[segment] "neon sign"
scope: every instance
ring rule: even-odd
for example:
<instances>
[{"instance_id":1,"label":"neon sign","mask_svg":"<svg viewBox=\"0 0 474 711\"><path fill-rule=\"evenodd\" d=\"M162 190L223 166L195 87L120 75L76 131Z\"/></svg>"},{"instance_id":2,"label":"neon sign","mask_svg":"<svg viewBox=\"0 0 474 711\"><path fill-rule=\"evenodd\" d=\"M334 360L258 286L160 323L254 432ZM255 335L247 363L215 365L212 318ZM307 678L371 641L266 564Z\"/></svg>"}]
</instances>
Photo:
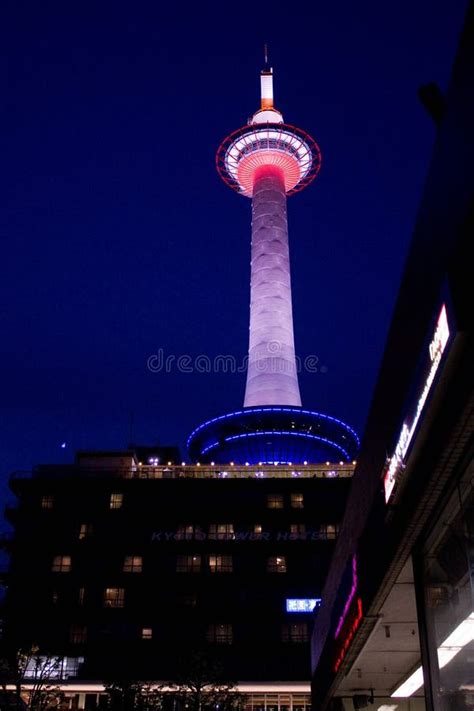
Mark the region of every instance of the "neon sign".
<instances>
[{"instance_id":1,"label":"neon sign","mask_svg":"<svg viewBox=\"0 0 474 711\"><path fill-rule=\"evenodd\" d=\"M356 632L359 627L363 617L362 601L359 596L356 601L355 609L346 620L346 624L344 626L344 634L342 637L342 643L341 645L333 667L335 672L338 671Z\"/></svg>"},{"instance_id":2,"label":"neon sign","mask_svg":"<svg viewBox=\"0 0 474 711\"><path fill-rule=\"evenodd\" d=\"M333 667L334 673L338 671L360 624L363 618L362 602L361 597L357 595L358 586L357 563L357 557L353 554L351 565L352 578L350 591L338 622L334 636L337 643L337 649Z\"/></svg>"},{"instance_id":3,"label":"neon sign","mask_svg":"<svg viewBox=\"0 0 474 711\"><path fill-rule=\"evenodd\" d=\"M446 307L443 303L438 319L434 335L428 349L431 365L414 413L411 423L404 421L395 450L384 473L384 481L385 503L389 500L407 452L414 435L437 372L450 335Z\"/></svg>"},{"instance_id":4,"label":"neon sign","mask_svg":"<svg viewBox=\"0 0 474 711\"><path fill-rule=\"evenodd\" d=\"M357 560L355 554L352 559L352 580L351 589L342 613L337 626L334 636L336 640L344 623L353 600L356 594L357 590L358 583L357 570Z\"/></svg>"},{"instance_id":5,"label":"neon sign","mask_svg":"<svg viewBox=\"0 0 474 711\"><path fill-rule=\"evenodd\" d=\"M286 611L290 613L311 613L315 608L320 606L321 602L321 598L317 598L315 599L286 599Z\"/></svg>"}]
</instances>

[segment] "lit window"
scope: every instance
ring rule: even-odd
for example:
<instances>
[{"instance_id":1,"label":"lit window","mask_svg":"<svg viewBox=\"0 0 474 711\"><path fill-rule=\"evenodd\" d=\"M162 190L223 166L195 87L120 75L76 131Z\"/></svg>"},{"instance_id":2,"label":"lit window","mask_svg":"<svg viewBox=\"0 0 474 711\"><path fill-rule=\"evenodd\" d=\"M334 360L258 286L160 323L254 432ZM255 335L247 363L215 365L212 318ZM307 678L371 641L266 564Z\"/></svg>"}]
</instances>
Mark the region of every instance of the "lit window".
<instances>
[{"instance_id":1,"label":"lit window","mask_svg":"<svg viewBox=\"0 0 474 711\"><path fill-rule=\"evenodd\" d=\"M144 640L151 640L153 636L153 632L152 628L142 628L141 633L141 638Z\"/></svg>"},{"instance_id":2,"label":"lit window","mask_svg":"<svg viewBox=\"0 0 474 711\"><path fill-rule=\"evenodd\" d=\"M183 525L179 526L177 530L176 537L179 540L193 540L196 532L200 532L200 529L196 528L196 530L194 525L188 524L190 525Z\"/></svg>"},{"instance_id":3,"label":"lit window","mask_svg":"<svg viewBox=\"0 0 474 711\"><path fill-rule=\"evenodd\" d=\"M71 556L65 555L60 555L54 557L52 565L52 572L58 572L65 573L71 571Z\"/></svg>"},{"instance_id":4,"label":"lit window","mask_svg":"<svg viewBox=\"0 0 474 711\"><path fill-rule=\"evenodd\" d=\"M85 589L86 588L83 587L79 588L78 599L78 603L81 607L82 606L84 605L85 595Z\"/></svg>"},{"instance_id":5,"label":"lit window","mask_svg":"<svg viewBox=\"0 0 474 711\"><path fill-rule=\"evenodd\" d=\"M308 626L306 623L297 623L293 624L284 624L282 627L282 641L284 642L301 643L309 642Z\"/></svg>"},{"instance_id":6,"label":"lit window","mask_svg":"<svg viewBox=\"0 0 474 711\"><path fill-rule=\"evenodd\" d=\"M74 644L82 644L86 642L87 638L87 630L86 626L76 624L72 624L70 631L70 642Z\"/></svg>"},{"instance_id":7,"label":"lit window","mask_svg":"<svg viewBox=\"0 0 474 711\"><path fill-rule=\"evenodd\" d=\"M110 509L119 509L122 507L123 503L123 494L121 493L111 493L110 498Z\"/></svg>"},{"instance_id":8,"label":"lit window","mask_svg":"<svg viewBox=\"0 0 474 711\"><path fill-rule=\"evenodd\" d=\"M54 505L54 497L51 495L46 495L42 497L41 502L41 507L44 509L52 509Z\"/></svg>"},{"instance_id":9,"label":"lit window","mask_svg":"<svg viewBox=\"0 0 474 711\"><path fill-rule=\"evenodd\" d=\"M104 592L104 607L119 608L124 607L124 588L106 588Z\"/></svg>"},{"instance_id":10,"label":"lit window","mask_svg":"<svg viewBox=\"0 0 474 711\"><path fill-rule=\"evenodd\" d=\"M227 572L232 572L233 568L233 563L232 556L228 555L209 555L209 568L212 573Z\"/></svg>"},{"instance_id":11,"label":"lit window","mask_svg":"<svg viewBox=\"0 0 474 711\"><path fill-rule=\"evenodd\" d=\"M335 524L322 524L320 527L320 537L324 539L336 539L338 532L338 526Z\"/></svg>"},{"instance_id":12,"label":"lit window","mask_svg":"<svg viewBox=\"0 0 474 711\"><path fill-rule=\"evenodd\" d=\"M290 527L290 533L295 536L300 536L304 537L306 534L306 528L305 524L291 524Z\"/></svg>"},{"instance_id":13,"label":"lit window","mask_svg":"<svg viewBox=\"0 0 474 711\"><path fill-rule=\"evenodd\" d=\"M206 635L206 640L209 642L219 644L232 644L233 640L233 632L231 624L213 624L208 627Z\"/></svg>"},{"instance_id":14,"label":"lit window","mask_svg":"<svg viewBox=\"0 0 474 711\"><path fill-rule=\"evenodd\" d=\"M235 538L234 533L234 528L233 524L211 524L209 527L209 539L214 540L232 540Z\"/></svg>"},{"instance_id":15,"label":"lit window","mask_svg":"<svg viewBox=\"0 0 474 711\"><path fill-rule=\"evenodd\" d=\"M142 568L143 560L141 556L125 556L123 568L124 573L125 572L138 573L142 573Z\"/></svg>"},{"instance_id":16,"label":"lit window","mask_svg":"<svg viewBox=\"0 0 474 711\"><path fill-rule=\"evenodd\" d=\"M303 494L299 493L295 493L291 494L291 507L293 508L297 508L301 509L304 508L304 499Z\"/></svg>"},{"instance_id":17,"label":"lit window","mask_svg":"<svg viewBox=\"0 0 474 711\"><path fill-rule=\"evenodd\" d=\"M255 524L253 528L253 532L258 535L262 534L263 530L263 528L261 524Z\"/></svg>"},{"instance_id":18,"label":"lit window","mask_svg":"<svg viewBox=\"0 0 474 711\"><path fill-rule=\"evenodd\" d=\"M79 540L83 540L87 538L92 536L93 532L93 525L89 523L84 523L80 525L79 534Z\"/></svg>"},{"instance_id":19,"label":"lit window","mask_svg":"<svg viewBox=\"0 0 474 711\"><path fill-rule=\"evenodd\" d=\"M200 572L201 568L201 555L190 556L192 555L181 555L177 557L176 568L176 572L181 573L196 573Z\"/></svg>"},{"instance_id":20,"label":"lit window","mask_svg":"<svg viewBox=\"0 0 474 711\"><path fill-rule=\"evenodd\" d=\"M283 495L277 494L269 494L267 497L267 508L274 509L283 509L284 504L283 499Z\"/></svg>"},{"instance_id":21,"label":"lit window","mask_svg":"<svg viewBox=\"0 0 474 711\"><path fill-rule=\"evenodd\" d=\"M287 573L286 562L286 558L283 556L275 556L267 558L267 572L278 573Z\"/></svg>"}]
</instances>

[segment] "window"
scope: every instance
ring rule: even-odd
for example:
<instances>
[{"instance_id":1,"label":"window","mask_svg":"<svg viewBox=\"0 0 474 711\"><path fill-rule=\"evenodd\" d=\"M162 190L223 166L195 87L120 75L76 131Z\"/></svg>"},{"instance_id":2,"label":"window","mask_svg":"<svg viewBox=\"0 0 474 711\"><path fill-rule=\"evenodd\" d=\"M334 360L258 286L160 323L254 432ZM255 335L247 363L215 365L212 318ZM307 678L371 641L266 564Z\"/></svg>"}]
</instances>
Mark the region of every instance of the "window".
<instances>
[{"instance_id":1,"label":"window","mask_svg":"<svg viewBox=\"0 0 474 711\"><path fill-rule=\"evenodd\" d=\"M152 628L142 628L141 633L141 638L144 640L151 640L153 636L153 632Z\"/></svg>"},{"instance_id":2,"label":"window","mask_svg":"<svg viewBox=\"0 0 474 711\"><path fill-rule=\"evenodd\" d=\"M267 508L274 509L283 509L284 504L283 501L283 495L279 494L269 494L267 497Z\"/></svg>"},{"instance_id":3,"label":"window","mask_svg":"<svg viewBox=\"0 0 474 711\"><path fill-rule=\"evenodd\" d=\"M336 539L338 531L338 526L335 524L322 524L319 530L321 539Z\"/></svg>"},{"instance_id":4,"label":"window","mask_svg":"<svg viewBox=\"0 0 474 711\"><path fill-rule=\"evenodd\" d=\"M209 566L211 573L229 572L233 572L233 563L232 556L228 555L209 555Z\"/></svg>"},{"instance_id":5,"label":"window","mask_svg":"<svg viewBox=\"0 0 474 711\"><path fill-rule=\"evenodd\" d=\"M55 657L40 655L35 655L30 657L24 670L24 678L30 680L47 679L64 680L72 676L77 678L80 667L84 662L84 657L80 656L76 657Z\"/></svg>"},{"instance_id":6,"label":"window","mask_svg":"<svg viewBox=\"0 0 474 711\"><path fill-rule=\"evenodd\" d=\"M195 529L194 525L182 525L177 528L176 538L180 540L193 540L195 533Z\"/></svg>"},{"instance_id":7,"label":"window","mask_svg":"<svg viewBox=\"0 0 474 711\"><path fill-rule=\"evenodd\" d=\"M80 587L78 593L78 603L81 607L82 606L84 605L85 595L85 589L84 587Z\"/></svg>"},{"instance_id":8,"label":"window","mask_svg":"<svg viewBox=\"0 0 474 711\"><path fill-rule=\"evenodd\" d=\"M214 540L232 540L235 538L234 533L234 528L233 524L211 524L209 527L209 539Z\"/></svg>"},{"instance_id":9,"label":"window","mask_svg":"<svg viewBox=\"0 0 474 711\"><path fill-rule=\"evenodd\" d=\"M142 568L143 560L141 556L125 556L123 568L123 572L140 573L142 572Z\"/></svg>"},{"instance_id":10,"label":"window","mask_svg":"<svg viewBox=\"0 0 474 711\"><path fill-rule=\"evenodd\" d=\"M219 644L232 644L233 640L233 632L231 624L213 624L208 627L206 635L206 640L209 642Z\"/></svg>"},{"instance_id":11,"label":"window","mask_svg":"<svg viewBox=\"0 0 474 711\"><path fill-rule=\"evenodd\" d=\"M71 571L71 556L67 555L60 555L54 557L52 565L52 572L58 572L65 573Z\"/></svg>"},{"instance_id":12,"label":"window","mask_svg":"<svg viewBox=\"0 0 474 711\"><path fill-rule=\"evenodd\" d=\"M284 624L282 627L282 642L299 643L309 642L308 626L307 623L301 622L302 623L288 624Z\"/></svg>"},{"instance_id":13,"label":"window","mask_svg":"<svg viewBox=\"0 0 474 711\"><path fill-rule=\"evenodd\" d=\"M290 498L291 506L292 508L296 508L300 509L304 508L304 499L303 494L299 493L293 493Z\"/></svg>"},{"instance_id":14,"label":"window","mask_svg":"<svg viewBox=\"0 0 474 711\"><path fill-rule=\"evenodd\" d=\"M305 524L291 524L290 527L290 532L292 536L298 537L302 537L304 538L306 534L306 528Z\"/></svg>"},{"instance_id":15,"label":"window","mask_svg":"<svg viewBox=\"0 0 474 711\"><path fill-rule=\"evenodd\" d=\"M276 556L267 558L267 572L278 573L286 573L287 571L286 564L286 560L284 556Z\"/></svg>"},{"instance_id":16,"label":"window","mask_svg":"<svg viewBox=\"0 0 474 711\"><path fill-rule=\"evenodd\" d=\"M120 608L124 607L124 588L106 588L104 592L104 607Z\"/></svg>"},{"instance_id":17,"label":"window","mask_svg":"<svg viewBox=\"0 0 474 711\"><path fill-rule=\"evenodd\" d=\"M80 525L79 534L79 540L83 540L92 536L93 532L93 525L89 523L84 523Z\"/></svg>"},{"instance_id":18,"label":"window","mask_svg":"<svg viewBox=\"0 0 474 711\"><path fill-rule=\"evenodd\" d=\"M261 524L255 524L253 528L253 532L258 535L262 534L263 530L263 528Z\"/></svg>"},{"instance_id":19,"label":"window","mask_svg":"<svg viewBox=\"0 0 474 711\"><path fill-rule=\"evenodd\" d=\"M111 493L110 498L110 509L119 509L122 507L123 503L123 494L121 493Z\"/></svg>"},{"instance_id":20,"label":"window","mask_svg":"<svg viewBox=\"0 0 474 711\"><path fill-rule=\"evenodd\" d=\"M87 638L87 630L86 626L77 624L73 624L70 629L70 642L74 644L82 644L86 642Z\"/></svg>"},{"instance_id":21,"label":"window","mask_svg":"<svg viewBox=\"0 0 474 711\"><path fill-rule=\"evenodd\" d=\"M181 555L177 557L176 572L181 573L196 573L200 572L201 568L201 555Z\"/></svg>"},{"instance_id":22,"label":"window","mask_svg":"<svg viewBox=\"0 0 474 711\"><path fill-rule=\"evenodd\" d=\"M41 507L44 509L52 509L54 505L54 497L51 495L46 495L42 497L41 502Z\"/></svg>"}]
</instances>

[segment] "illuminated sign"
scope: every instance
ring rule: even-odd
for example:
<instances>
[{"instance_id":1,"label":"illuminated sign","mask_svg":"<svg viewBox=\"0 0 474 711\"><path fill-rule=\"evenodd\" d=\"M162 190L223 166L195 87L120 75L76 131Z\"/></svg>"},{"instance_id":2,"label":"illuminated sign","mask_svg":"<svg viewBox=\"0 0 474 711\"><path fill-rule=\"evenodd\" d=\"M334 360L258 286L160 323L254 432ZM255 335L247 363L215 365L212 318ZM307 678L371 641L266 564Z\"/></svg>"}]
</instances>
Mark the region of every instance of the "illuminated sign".
<instances>
[{"instance_id":1,"label":"illuminated sign","mask_svg":"<svg viewBox=\"0 0 474 711\"><path fill-rule=\"evenodd\" d=\"M314 599L286 599L286 611L290 613L311 613L315 608L320 606L321 602L321 598L316 598Z\"/></svg>"},{"instance_id":2,"label":"illuminated sign","mask_svg":"<svg viewBox=\"0 0 474 711\"><path fill-rule=\"evenodd\" d=\"M342 662L346 655L353 638L363 618L362 602L361 597L357 595L358 586L357 563L357 557L353 554L351 565L351 573L352 577L350 591L338 622L334 636L337 644L336 649L335 660L333 666L334 672L337 672Z\"/></svg>"},{"instance_id":3,"label":"illuminated sign","mask_svg":"<svg viewBox=\"0 0 474 711\"><path fill-rule=\"evenodd\" d=\"M357 563L356 554L352 558L352 582L350 592L345 605L337 626L334 637L337 638L345 621L347 615L357 591L358 580L357 575Z\"/></svg>"},{"instance_id":4,"label":"illuminated sign","mask_svg":"<svg viewBox=\"0 0 474 711\"><path fill-rule=\"evenodd\" d=\"M407 419L403 424L395 450L384 473L384 480L385 502L387 503L391 495L401 468L404 463L405 456L412 440L432 386L450 335L446 307L443 303L438 319L434 335L428 349L431 365L420 396L410 423Z\"/></svg>"},{"instance_id":5,"label":"illuminated sign","mask_svg":"<svg viewBox=\"0 0 474 711\"><path fill-rule=\"evenodd\" d=\"M363 618L362 605L362 599L357 593L358 584L357 571L357 557L353 554L351 564L351 586L341 615L339 618L334 635L336 643L336 650L334 658L333 670L337 672L346 654Z\"/></svg>"},{"instance_id":6,"label":"illuminated sign","mask_svg":"<svg viewBox=\"0 0 474 711\"><path fill-rule=\"evenodd\" d=\"M355 634L363 618L362 601L360 597L358 597L354 608L346 619L343 629L343 633L341 636L341 642L337 656L333 667L335 672L337 672L345 656Z\"/></svg>"}]
</instances>

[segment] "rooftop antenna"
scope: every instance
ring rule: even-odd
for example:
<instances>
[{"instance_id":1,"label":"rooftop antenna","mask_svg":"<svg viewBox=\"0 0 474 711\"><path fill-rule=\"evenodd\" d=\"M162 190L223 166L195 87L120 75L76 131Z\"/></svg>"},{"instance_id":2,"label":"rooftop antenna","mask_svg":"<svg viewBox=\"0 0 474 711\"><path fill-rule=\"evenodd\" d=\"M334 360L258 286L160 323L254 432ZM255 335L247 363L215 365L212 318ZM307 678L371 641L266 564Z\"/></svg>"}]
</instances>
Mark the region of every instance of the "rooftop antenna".
<instances>
[{"instance_id":1,"label":"rooftop antenna","mask_svg":"<svg viewBox=\"0 0 474 711\"><path fill-rule=\"evenodd\" d=\"M267 43L264 43L264 58L265 68L269 67L268 66L268 47Z\"/></svg>"}]
</instances>

